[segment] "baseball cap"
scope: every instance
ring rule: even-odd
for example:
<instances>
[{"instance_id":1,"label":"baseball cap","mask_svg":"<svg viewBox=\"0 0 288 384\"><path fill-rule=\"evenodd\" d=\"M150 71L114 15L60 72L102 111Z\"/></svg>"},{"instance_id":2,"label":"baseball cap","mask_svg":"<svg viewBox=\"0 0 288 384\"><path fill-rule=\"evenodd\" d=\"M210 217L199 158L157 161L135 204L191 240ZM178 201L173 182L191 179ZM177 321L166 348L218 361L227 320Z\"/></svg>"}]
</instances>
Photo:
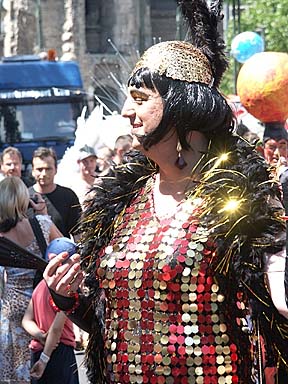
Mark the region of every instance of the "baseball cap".
<instances>
[{"instance_id":1,"label":"baseball cap","mask_svg":"<svg viewBox=\"0 0 288 384\"><path fill-rule=\"evenodd\" d=\"M79 160L83 160L88 157L92 156L97 157L94 149L86 144L87 145L85 145L79 149L79 154L78 158Z\"/></svg>"}]
</instances>

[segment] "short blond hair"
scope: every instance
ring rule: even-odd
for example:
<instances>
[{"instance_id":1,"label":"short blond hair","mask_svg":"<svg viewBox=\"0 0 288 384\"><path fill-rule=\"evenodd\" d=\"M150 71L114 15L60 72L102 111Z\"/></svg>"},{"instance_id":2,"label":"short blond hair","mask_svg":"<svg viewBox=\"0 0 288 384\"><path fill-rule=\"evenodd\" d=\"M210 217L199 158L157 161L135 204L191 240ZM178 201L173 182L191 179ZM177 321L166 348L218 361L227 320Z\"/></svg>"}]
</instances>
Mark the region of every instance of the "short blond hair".
<instances>
[{"instance_id":1,"label":"short blond hair","mask_svg":"<svg viewBox=\"0 0 288 384\"><path fill-rule=\"evenodd\" d=\"M4 159L4 156L7 154L12 155L16 155L19 159L19 160L22 165L23 159L22 155L18 148L10 146L4 149L0 156L0 164L2 164Z\"/></svg>"},{"instance_id":2,"label":"short blond hair","mask_svg":"<svg viewBox=\"0 0 288 384\"><path fill-rule=\"evenodd\" d=\"M29 201L29 192L26 186L23 181L19 177L11 176L3 179L0 183L0 224L9 219L20 220L27 216L26 214L27 212Z\"/></svg>"}]
</instances>

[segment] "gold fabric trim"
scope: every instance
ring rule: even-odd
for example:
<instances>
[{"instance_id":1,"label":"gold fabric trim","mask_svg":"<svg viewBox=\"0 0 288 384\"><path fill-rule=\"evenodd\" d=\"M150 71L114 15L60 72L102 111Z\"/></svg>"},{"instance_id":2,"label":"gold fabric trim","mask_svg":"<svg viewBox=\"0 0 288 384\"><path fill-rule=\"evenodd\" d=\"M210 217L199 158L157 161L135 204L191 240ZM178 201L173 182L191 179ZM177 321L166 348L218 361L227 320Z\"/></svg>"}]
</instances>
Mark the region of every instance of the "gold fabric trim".
<instances>
[{"instance_id":1,"label":"gold fabric trim","mask_svg":"<svg viewBox=\"0 0 288 384\"><path fill-rule=\"evenodd\" d=\"M200 82L212 86L213 84L213 77L210 63L207 57L197 48L188 42L174 41L167 41L156 44L147 49L136 64L132 72L132 76L139 68L148 68L153 72L157 72L160 74L172 79L190 82Z\"/></svg>"}]
</instances>

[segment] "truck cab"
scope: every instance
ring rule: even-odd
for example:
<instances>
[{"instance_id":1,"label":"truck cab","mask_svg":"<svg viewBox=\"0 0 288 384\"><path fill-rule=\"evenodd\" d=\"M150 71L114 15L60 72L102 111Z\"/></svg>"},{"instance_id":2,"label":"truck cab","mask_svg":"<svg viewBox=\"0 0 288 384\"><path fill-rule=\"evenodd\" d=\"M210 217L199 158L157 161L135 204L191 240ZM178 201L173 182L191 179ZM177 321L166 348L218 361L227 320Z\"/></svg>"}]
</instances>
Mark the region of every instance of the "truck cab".
<instances>
[{"instance_id":1,"label":"truck cab","mask_svg":"<svg viewBox=\"0 0 288 384\"><path fill-rule=\"evenodd\" d=\"M48 61L34 56L19 56L3 58L0 63L0 152L6 147L11 145L18 148L23 156L23 162L25 166L31 163L33 151L40 146L53 147L57 154L58 159L61 159L67 147L71 146L74 142L77 119L80 115L86 100L78 63L70 61Z\"/></svg>"}]
</instances>

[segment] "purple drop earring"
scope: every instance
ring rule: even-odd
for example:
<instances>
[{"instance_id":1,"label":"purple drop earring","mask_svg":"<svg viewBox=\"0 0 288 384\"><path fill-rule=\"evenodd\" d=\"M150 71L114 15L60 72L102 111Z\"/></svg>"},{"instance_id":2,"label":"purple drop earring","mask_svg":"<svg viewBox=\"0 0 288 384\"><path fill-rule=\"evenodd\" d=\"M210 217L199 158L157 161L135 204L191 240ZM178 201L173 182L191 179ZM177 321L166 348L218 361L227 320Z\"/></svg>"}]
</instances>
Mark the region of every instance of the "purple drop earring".
<instances>
[{"instance_id":1,"label":"purple drop earring","mask_svg":"<svg viewBox=\"0 0 288 384\"><path fill-rule=\"evenodd\" d=\"M178 141L176 151L177 149L178 154L177 158L175 162L175 166L180 170L186 167L187 165L186 161L185 160L182 155L182 147L180 141Z\"/></svg>"}]
</instances>

